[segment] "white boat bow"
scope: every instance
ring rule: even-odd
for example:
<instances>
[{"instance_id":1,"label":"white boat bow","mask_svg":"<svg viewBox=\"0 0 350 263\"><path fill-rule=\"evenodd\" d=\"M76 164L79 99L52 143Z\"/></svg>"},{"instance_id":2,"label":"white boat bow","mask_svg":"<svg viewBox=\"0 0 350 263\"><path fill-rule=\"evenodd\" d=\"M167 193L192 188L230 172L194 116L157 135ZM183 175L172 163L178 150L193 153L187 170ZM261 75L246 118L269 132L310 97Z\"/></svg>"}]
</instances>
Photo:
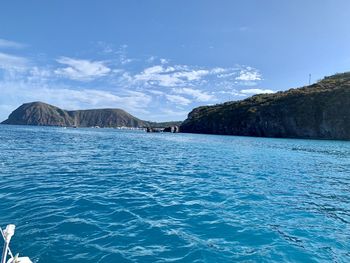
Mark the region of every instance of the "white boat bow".
<instances>
[{"instance_id":1,"label":"white boat bow","mask_svg":"<svg viewBox=\"0 0 350 263\"><path fill-rule=\"evenodd\" d=\"M6 229L3 231L0 226L0 228L1 234L4 240L4 245L1 259L1 263L32 263L32 261L27 257L19 257L19 255L13 256L13 255L9 247L9 246L11 239L15 232L15 225L11 224L9 225L7 225ZM8 256L10 258L7 260Z\"/></svg>"}]
</instances>

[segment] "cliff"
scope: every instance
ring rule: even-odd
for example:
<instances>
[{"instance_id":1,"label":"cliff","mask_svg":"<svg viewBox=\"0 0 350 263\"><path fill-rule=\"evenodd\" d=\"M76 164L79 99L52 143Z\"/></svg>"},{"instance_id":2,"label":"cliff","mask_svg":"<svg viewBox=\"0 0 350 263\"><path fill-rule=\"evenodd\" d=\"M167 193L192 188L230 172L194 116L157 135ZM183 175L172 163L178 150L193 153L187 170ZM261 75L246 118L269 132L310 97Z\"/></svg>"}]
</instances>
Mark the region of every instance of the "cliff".
<instances>
[{"instance_id":1,"label":"cliff","mask_svg":"<svg viewBox=\"0 0 350 263\"><path fill-rule=\"evenodd\" d=\"M189 113L188 117L182 124L180 128L181 132L194 133L250 136L269 137L298 138L331 139L350 139L350 72L327 77L315 84L297 89L291 89L287 91L273 94L265 94L257 95L241 101L229 102L212 106L197 107Z\"/></svg>"}]
</instances>

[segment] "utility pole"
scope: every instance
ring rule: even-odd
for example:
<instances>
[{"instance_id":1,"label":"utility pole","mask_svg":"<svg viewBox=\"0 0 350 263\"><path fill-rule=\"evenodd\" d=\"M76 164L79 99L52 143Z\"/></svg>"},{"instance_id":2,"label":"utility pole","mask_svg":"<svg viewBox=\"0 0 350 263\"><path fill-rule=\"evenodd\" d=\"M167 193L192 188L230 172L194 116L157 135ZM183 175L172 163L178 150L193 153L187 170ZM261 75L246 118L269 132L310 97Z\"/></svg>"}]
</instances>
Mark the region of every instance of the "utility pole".
<instances>
[{"instance_id":1,"label":"utility pole","mask_svg":"<svg viewBox=\"0 0 350 263\"><path fill-rule=\"evenodd\" d=\"M309 74L309 85L311 85L311 74Z\"/></svg>"}]
</instances>

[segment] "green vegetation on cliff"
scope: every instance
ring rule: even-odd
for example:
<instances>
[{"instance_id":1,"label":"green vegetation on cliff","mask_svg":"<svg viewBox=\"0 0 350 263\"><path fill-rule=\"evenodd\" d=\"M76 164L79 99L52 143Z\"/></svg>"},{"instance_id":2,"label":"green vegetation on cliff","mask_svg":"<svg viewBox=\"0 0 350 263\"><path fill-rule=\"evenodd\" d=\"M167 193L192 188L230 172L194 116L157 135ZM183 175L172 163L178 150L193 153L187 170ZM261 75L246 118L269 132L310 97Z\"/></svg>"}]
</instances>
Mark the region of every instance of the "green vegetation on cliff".
<instances>
[{"instance_id":1,"label":"green vegetation on cliff","mask_svg":"<svg viewBox=\"0 0 350 263\"><path fill-rule=\"evenodd\" d=\"M300 88L272 94L266 94L256 95L241 101L229 102L212 106L206 106L195 108L188 116L181 126L181 132L213 134L234 135L269 137L302 138L343 139L350 139L350 73L343 73L327 77L315 84Z\"/></svg>"}]
</instances>

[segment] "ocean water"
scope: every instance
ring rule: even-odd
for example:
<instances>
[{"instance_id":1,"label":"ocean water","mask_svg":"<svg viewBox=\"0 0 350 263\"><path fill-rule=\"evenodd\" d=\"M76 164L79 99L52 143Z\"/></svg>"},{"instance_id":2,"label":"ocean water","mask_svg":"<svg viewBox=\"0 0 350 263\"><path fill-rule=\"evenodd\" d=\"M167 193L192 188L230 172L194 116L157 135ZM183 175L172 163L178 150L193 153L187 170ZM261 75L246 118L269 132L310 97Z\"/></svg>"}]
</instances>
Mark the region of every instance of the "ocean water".
<instances>
[{"instance_id":1,"label":"ocean water","mask_svg":"<svg viewBox=\"0 0 350 263\"><path fill-rule=\"evenodd\" d=\"M350 262L350 142L338 141L297 140L185 134L149 134L138 131L123 131L112 129L72 129L1 125L0 131L0 224L3 228L9 223L15 223L18 227L11 246L13 251L29 256L35 262L104 262L295 262Z\"/></svg>"}]
</instances>

